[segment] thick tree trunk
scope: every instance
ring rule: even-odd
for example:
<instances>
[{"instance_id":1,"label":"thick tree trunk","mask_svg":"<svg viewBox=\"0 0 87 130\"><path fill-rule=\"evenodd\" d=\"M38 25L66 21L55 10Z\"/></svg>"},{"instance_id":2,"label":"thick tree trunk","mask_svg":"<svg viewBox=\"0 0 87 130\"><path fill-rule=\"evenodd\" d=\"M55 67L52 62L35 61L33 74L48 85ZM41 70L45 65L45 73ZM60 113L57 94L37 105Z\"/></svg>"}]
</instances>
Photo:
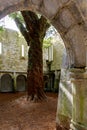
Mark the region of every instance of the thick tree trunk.
<instances>
[{"instance_id":1,"label":"thick tree trunk","mask_svg":"<svg viewBox=\"0 0 87 130\"><path fill-rule=\"evenodd\" d=\"M27 80L27 87L28 95L28 99L31 98L29 99L37 101L39 100L46 99L45 92L44 94L44 89L43 72L43 66L42 47L43 41L46 31L49 27L50 26L46 19L42 16L39 18L34 12L28 11L22 11L21 13L23 17L25 22L25 27L24 25L18 17L15 18L15 20L16 24L24 37L27 42L27 43L30 47L28 55L28 63Z\"/></svg>"},{"instance_id":2,"label":"thick tree trunk","mask_svg":"<svg viewBox=\"0 0 87 130\"><path fill-rule=\"evenodd\" d=\"M43 58L42 53L43 55L42 50L42 43L37 36L36 39L34 34L33 37L34 35L34 39L32 39L32 42L31 42L29 51L28 56L29 57L28 64L28 69L27 78L28 82L27 80L28 92L28 99L35 101L46 99L46 97L44 92L44 88L43 73Z\"/></svg>"}]
</instances>

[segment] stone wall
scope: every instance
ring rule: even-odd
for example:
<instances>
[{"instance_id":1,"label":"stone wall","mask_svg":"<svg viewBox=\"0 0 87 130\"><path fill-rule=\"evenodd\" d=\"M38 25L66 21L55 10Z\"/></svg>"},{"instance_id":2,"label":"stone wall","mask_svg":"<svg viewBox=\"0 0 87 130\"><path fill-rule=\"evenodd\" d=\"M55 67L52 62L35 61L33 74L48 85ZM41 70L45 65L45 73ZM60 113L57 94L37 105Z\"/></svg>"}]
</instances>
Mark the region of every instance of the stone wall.
<instances>
[{"instance_id":1,"label":"stone wall","mask_svg":"<svg viewBox=\"0 0 87 130\"><path fill-rule=\"evenodd\" d=\"M52 41L53 47L53 60L51 68L53 70L60 70L61 68L62 60L63 52L65 47L64 46L63 40L61 38L59 34L56 34L58 35L54 37Z\"/></svg>"},{"instance_id":2,"label":"stone wall","mask_svg":"<svg viewBox=\"0 0 87 130\"><path fill-rule=\"evenodd\" d=\"M17 86L17 77L21 75L24 75L25 77L27 70L27 63L28 59L27 55L28 51L28 47L26 42L22 36L18 32L7 29L4 29L6 30L0 32L0 41L2 45L2 54L0 54L0 81L1 79L0 87L0 91L8 91L8 87L6 90L6 85L5 80L4 85L5 87L2 87L2 77L6 74L7 78L11 73L11 78L12 78L14 82L12 83L15 84L11 87L9 89L11 92L14 89L16 91L18 87ZM64 47L63 42L60 38L59 34L57 37L56 35L52 41L53 45L53 60L52 64L51 69L52 72L49 74L50 79L48 83L45 85L46 89L46 91L58 91L59 82L60 72L61 64L62 60L62 56ZM48 71L46 61L47 51L48 51L47 49L43 49L43 69L44 73ZM22 45L24 45L24 56L23 58L21 54L22 52Z\"/></svg>"},{"instance_id":3,"label":"stone wall","mask_svg":"<svg viewBox=\"0 0 87 130\"><path fill-rule=\"evenodd\" d=\"M27 57L28 47L26 41L24 39L18 32L7 29L5 30L0 32L0 41L2 44L2 54L0 56L0 70L4 70L7 71L5 70L16 71L27 71L27 62L28 58ZM55 37L53 41L52 40L53 46L53 60L51 68L51 70L60 70L61 67L62 57L64 47L63 42L59 39L58 38L60 37ZM44 62L43 69L44 71L48 71L47 70L46 60L45 57L43 57L43 64ZM24 51L25 55L23 58L21 54L22 52L22 45L24 45ZM44 52L43 56L46 56L45 55L45 51L42 52Z\"/></svg>"},{"instance_id":4,"label":"stone wall","mask_svg":"<svg viewBox=\"0 0 87 130\"><path fill-rule=\"evenodd\" d=\"M2 32L0 32L0 41L2 44L2 54L0 56L0 70L8 70L13 71L11 70L16 71L26 71L27 69L27 51L28 49L27 44L24 39L25 38L20 37L20 36L16 31L8 30L8 29ZM21 50L22 52L21 47L23 45L24 45L25 55L25 57L22 57L21 54Z\"/></svg>"}]
</instances>

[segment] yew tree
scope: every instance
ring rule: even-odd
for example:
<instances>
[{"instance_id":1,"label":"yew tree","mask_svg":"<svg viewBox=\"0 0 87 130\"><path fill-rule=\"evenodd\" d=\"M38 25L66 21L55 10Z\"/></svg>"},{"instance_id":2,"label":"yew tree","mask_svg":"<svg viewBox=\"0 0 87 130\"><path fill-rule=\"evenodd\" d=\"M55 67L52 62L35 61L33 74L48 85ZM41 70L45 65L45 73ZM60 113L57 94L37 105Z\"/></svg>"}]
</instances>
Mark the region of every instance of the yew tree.
<instances>
[{"instance_id":1,"label":"yew tree","mask_svg":"<svg viewBox=\"0 0 87 130\"><path fill-rule=\"evenodd\" d=\"M26 41L28 46L30 46L28 53L28 61L27 78L27 85L28 99L36 101L45 99L46 97L44 92L44 88L43 71L43 51L42 53L43 40L45 36L46 32L50 25L45 17L38 15L36 13L29 11L21 11L22 17L23 15L24 22L20 19L19 15L16 14L16 18L15 16L14 19L16 23L17 26L24 37Z\"/></svg>"}]
</instances>

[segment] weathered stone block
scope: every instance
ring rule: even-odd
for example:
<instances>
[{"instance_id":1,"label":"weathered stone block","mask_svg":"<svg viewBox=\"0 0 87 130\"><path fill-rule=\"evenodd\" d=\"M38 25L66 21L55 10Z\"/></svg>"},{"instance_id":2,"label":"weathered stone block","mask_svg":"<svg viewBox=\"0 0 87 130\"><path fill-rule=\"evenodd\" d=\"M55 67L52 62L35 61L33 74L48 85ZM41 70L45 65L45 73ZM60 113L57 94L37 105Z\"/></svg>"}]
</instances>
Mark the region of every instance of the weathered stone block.
<instances>
[{"instance_id":1,"label":"weathered stone block","mask_svg":"<svg viewBox=\"0 0 87 130\"><path fill-rule=\"evenodd\" d=\"M49 0L43 0L43 8L40 10L43 10L48 18L50 18L54 17L54 16L57 12L58 10L62 5L60 1L61 0L51 0L53 1ZM55 8L54 9L54 7L55 7Z\"/></svg>"},{"instance_id":2,"label":"weathered stone block","mask_svg":"<svg viewBox=\"0 0 87 130\"><path fill-rule=\"evenodd\" d=\"M72 51L73 50L74 59L75 63L74 62L75 66L76 67L85 67L86 65L86 57L85 48L86 48L85 44L85 40L87 37L87 36L84 30L83 31L83 27L79 25L77 25L75 26L69 30L65 36L65 38L69 40L71 44L72 49L71 47ZM85 49L82 49L83 48Z\"/></svg>"},{"instance_id":3,"label":"weathered stone block","mask_svg":"<svg viewBox=\"0 0 87 130\"><path fill-rule=\"evenodd\" d=\"M75 24L75 20L73 16L69 10L67 9L63 9L60 14L60 23L66 28L68 28L74 24Z\"/></svg>"}]
</instances>

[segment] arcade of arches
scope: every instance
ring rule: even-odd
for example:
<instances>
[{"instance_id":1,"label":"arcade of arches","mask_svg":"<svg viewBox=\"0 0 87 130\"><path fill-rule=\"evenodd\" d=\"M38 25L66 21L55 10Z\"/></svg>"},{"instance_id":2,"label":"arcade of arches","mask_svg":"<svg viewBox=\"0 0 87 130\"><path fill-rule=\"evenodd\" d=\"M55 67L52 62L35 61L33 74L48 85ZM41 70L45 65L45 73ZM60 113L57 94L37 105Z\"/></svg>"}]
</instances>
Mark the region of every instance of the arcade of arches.
<instances>
[{"instance_id":1,"label":"arcade of arches","mask_svg":"<svg viewBox=\"0 0 87 130\"><path fill-rule=\"evenodd\" d=\"M18 72L20 73L16 72L10 72L12 71L7 72L5 70L3 75L3 70L1 74L0 72L0 92L14 92L12 91L16 92L14 91L21 92L26 91L26 81L27 77L26 79L26 73L20 72L22 73ZM8 83L8 88L7 86Z\"/></svg>"},{"instance_id":2,"label":"arcade of arches","mask_svg":"<svg viewBox=\"0 0 87 130\"><path fill-rule=\"evenodd\" d=\"M56 119L57 127L58 130L62 129L81 130L87 130L87 92L87 74L86 70L87 62L87 0L7 0L9 1L4 0L0 0L0 18L4 17L6 15L15 11L22 10L29 10L41 13L43 15L48 18L60 34L64 42L66 48L67 54L67 59L66 57L67 66L64 61L63 66L61 73L61 77L59 94L57 111L57 115Z\"/></svg>"}]
</instances>

